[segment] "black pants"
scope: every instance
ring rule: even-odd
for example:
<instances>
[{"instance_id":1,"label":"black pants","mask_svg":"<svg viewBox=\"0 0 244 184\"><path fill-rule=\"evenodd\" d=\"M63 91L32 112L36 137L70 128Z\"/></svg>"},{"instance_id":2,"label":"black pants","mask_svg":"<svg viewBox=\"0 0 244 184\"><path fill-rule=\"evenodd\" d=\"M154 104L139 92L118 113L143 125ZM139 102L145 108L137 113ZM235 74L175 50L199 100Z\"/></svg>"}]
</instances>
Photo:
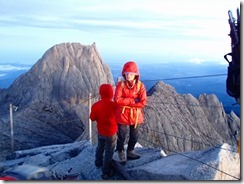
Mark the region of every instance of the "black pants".
<instances>
[{"instance_id":1,"label":"black pants","mask_svg":"<svg viewBox=\"0 0 244 184\"><path fill-rule=\"evenodd\" d=\"M128 128L128 125L126 125L118 124L118 133L117 144L117 148L116 146L117 151L121 151L124 150L124 143L125 141ZM128 150L130 151L134 150L135 144L137 143L138 139L138 133L139 127L135 128L134 129L134 125L130 125L129 128L129 136L128 145L127 152Z\"/></svg>"},{"instance_id":2,"label":"black pants","mask_svg":"<svg viewBox=\"0 0 244 184\"><path fill-rule=\"evenodd\" d=\"M114 150L116 143L117 136L116 134L112 136L103 136L98 134L98 144L96 149L95 158L95 163L99 165L102 165L102 170L103 174L108 174L111 168L111 164L113 156Z\"/></svg>"}]
</instances>

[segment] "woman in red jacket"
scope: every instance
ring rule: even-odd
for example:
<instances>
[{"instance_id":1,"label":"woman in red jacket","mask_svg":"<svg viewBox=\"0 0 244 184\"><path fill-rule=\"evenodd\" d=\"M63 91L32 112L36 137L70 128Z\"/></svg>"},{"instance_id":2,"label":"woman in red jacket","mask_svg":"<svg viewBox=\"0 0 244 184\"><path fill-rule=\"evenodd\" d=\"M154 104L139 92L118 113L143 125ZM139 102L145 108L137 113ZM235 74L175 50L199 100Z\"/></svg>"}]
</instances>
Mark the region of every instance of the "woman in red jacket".
<instances>
[{"instance_id":1,"label":"woman in red jacket","mask_svg":"<svg viewBox=\"0 0 244 184\"><path fill-rule=\"evenodd\" d=\"M118 123L118 132L117 145L116 150L118 151L118 155L121 163L125 163L129 159L139 159L140 155L136 154L134 151L134 147L138 140L138 126L144 121L144 117L142 109L146 104L147 100L146 89L143 83L139 79L140 74L137 65L134 61L129 61L123 65L122 74L124 80L119 82L116 86L114 101L119 105L116 115L116 119ZM127 127L129 127L129 137L127 151L127 156L125 156L124 144L126 137L127 131Z\"/></svg>"},{"instance_id":2,"label":"woman in red jacket","mask_svg":"<svg viewBox=\"0 0 244 184\"><path fill-rule=\"evenodd\" d=\"M112 101L114 93L113 90L112 86L109 84L102 84L100 87L99 91L101 99L97 102L92 105L91 110L90 119L97 122L98 138L98 144L96 149L95 160L95 164L98 168L102 166L102 177L103 179L107 179L111 177L112 176L114 172L112 166L112 160L115 147L117 138L117 131L116 112L117 104L113 101Z\"/></svg>"}]
</instances>

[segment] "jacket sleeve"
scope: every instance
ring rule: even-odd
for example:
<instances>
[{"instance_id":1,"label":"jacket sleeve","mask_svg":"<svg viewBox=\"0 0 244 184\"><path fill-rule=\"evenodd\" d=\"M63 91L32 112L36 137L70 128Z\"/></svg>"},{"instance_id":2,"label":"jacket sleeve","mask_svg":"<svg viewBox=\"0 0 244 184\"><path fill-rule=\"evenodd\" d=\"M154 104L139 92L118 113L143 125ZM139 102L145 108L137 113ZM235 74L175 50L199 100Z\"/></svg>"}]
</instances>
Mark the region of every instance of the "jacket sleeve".
<instances>
[{"instance_id":1,"label":"jacket sleeve","mask_svg":"<svg viewBox=\"0 0 244 184\"><path fill-rule=\"evenodd\" d=\"M134 98L128 97L124 97L123 94L121 83L122 82L119 82L116 87L115 91L114 100L118 105L125 106L132 106L130 105L135 104Z\"/></svg>"},{"instance_id":2,"label":"jacket sleeve","mask_svg":"<svg viewBox=\"0 0 244 184\"><path fill-rule=\"evenodd\" d=\"M141 87L139 93L139 101L136 103L131 105L132 107L136 107L141 108L145 107L145 106L147 102L147 95L145 86L142 82L141 85Z\"/></svg>"}]
</instances>

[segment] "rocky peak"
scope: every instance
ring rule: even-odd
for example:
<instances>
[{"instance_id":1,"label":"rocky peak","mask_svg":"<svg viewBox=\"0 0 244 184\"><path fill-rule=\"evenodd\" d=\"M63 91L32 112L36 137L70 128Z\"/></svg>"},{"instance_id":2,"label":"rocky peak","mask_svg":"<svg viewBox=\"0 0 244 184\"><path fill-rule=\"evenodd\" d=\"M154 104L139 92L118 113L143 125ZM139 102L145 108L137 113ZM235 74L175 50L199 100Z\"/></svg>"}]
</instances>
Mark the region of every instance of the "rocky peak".
<instances>
[{"instance_id":1,"label":"rocky peak","mask_svg":"<svg viewBox=\"0 0 244 184\"><path fill-rule=\"evenodd\" d=\"M61 43L54 46L47 50L44 54L33 66L29 71L18 77L8 89L1 91L0 100L0 105L1 109L6 109L5 116L1 116L0 123L8 125L9 119L9 104L11 103L18 107L18 111L13 113L15 150L31 148L38 146L59 143L66 143L76 139L83 133L88 121L88 97L90 92L92 96L97 96L99 87L103 83L109 83L113 85L114 81L110 69L102 60L97 50L95 43L91 45L83 45L79 43ZM1 150L10 150L9 144L4 143L10 140L10 126L1 126L1 134L6 134L4 141L0 143Z\"/></svg>"},{"instance_id":2,"label":"rocky peak","mask_svg":"<svg viewBox=\"0 0 244 184\"><path fill-rule=\"evenodd\" d=\"M52 47L48 50L45 53L29 71L17 79L1 96L0 101L12 103L18 106L23 106L38 101L47 102L51 102L55 100L68 102L72 104L79 103L80 100L87 98L89 93L93 93L98 90L100 84L105 83L114 83L111 72L108 66L104 64L97 50L95 43L91 45L82 45L79 43L62 43Z\"/></svg>"}]
</instances>

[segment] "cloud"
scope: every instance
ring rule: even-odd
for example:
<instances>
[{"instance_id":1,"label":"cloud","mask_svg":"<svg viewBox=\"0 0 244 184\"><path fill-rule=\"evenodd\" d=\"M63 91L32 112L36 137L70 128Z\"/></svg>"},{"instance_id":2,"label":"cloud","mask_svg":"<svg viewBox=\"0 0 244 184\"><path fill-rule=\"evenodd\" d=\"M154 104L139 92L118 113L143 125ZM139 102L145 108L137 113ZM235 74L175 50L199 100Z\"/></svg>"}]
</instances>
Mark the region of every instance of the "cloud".
<instances>
[{"instance_id":1,"label":"cloud","mask_svg":"<svg viewBox=\"0 0 244 184\"><path fill-rule=\"evenodd\" d=\"M193 58L189 60L189 62L197 64L200 64L204 62L206 60L198 58L197 58Z\"/></svg>"},{"instance_id":2,"label":"cloud","mask_svg":"<svg viewBox=\"0 0 244 184\"><path fill-rule=\"evenodd\" d=\"M127 0L106 0L102 1L98 0L85 1L75 0L61 0L57 1L41 0L22 0L20 4L13 0L0 0L1 9L0 14L0 30L2 47L0 49L4 53L11 49L16 49L27 52L39 49L42 53L56 43L78 41L86 44L96 42L108 53L115 50L126 52L133 50L145 52L153 52L160 49L165 48L167 52L180 52L182 45L194 53L199 55L203 51L193 46L197 42L209 41L210 46L212 42L222 41L216 49L227 50L223 47L223 39L228 46L229 37L228 39L229 28L227 10L233 8L234 12L238 1L220 0L213 1L207 0L203 1L185 0L187 1L175 0L170 1L166 0L135 0L131 1ZM210 47L204 47L205 50ZM116 47L113 46L116 42Z\"/></svg>"},{"instance_id":3,"label":"cloud","mask_svg":"<svg viewBox=\"0 0 244 184\"><path fill-rule=\"evenodd\" d=\"M160 31L174 28L180 32L187 29L192 31L191 33L198 28L202 28L197 25L208 24L208 21L218 21L218 19L223 17L222 15L227 13L225 2L221 4L217 1L206 2L184 1L185 2L175 0L171 2L165 1L153 0L149 2L144 0L136 1L131 2L127 0L123 1L103 1L103 3L97 0L87 2L74 0L68 1L69 0L54 1L38 1L24 0L20 3L14 3L10 0L3 4L2 9L5 10L1 13L0 20L0 25L19 26L23 26L51 28L69 28L74 29L84 27L89 30L89 27L94 30L94 27L100 28L119 29L143 29L147 30L151 29Z\"/></svg>"},{"instance_id":4,"label":"cloud","mask_svg":"<svg viewBox=\"0 0 244 184\"><path fill-rule=\"evenodd\" d=\"M21 66L7 65L0 65L0 71L6 71L21 70L28 70L31 68L28 66Z\"/></svg>"}]
</instances>

